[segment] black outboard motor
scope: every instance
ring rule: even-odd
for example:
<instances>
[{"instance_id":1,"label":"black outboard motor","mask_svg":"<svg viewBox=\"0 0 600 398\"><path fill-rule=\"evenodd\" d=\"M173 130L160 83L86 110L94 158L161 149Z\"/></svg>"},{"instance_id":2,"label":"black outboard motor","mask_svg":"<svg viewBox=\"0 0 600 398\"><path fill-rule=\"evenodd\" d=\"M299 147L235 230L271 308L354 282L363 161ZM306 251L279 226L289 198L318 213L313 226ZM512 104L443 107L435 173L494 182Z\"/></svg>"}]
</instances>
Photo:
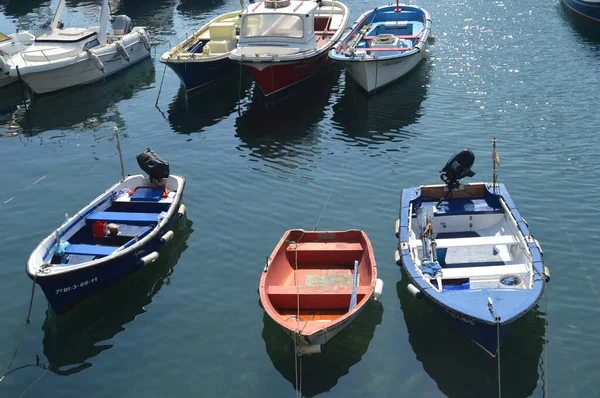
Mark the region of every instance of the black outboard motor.
<instances>
[{"instance_id":1,"label":"black outboard motor","mask_svg":"<svg viewBox=\"0 0 600 398\"><path fill-rule=\"evenodd\" d=\"M473 176L476 174L471 169L474 163L475 159L473 152L468 149L463 149L450 158L442 170L440 170L440 177L446 185L448 189L444 196L440 199L436 205L436 207L440 205L442 201L446 199L450 193L460 185L460 179Z\"/></svg>"},{"instance_id":2,"label":"black outboard motor","mask_svg":"<svg viewBox=\"0 0 600 398\"><path fill-rule=\"evenodd\" d=\"M445 166L440 172L440 178L444 181L450 191L451 190L457 188L460 184L459 180L466 177L472 177L476 174L471 169L474 163L475 159L473 152L468 149L463 149L448 160Z\"/></svg>"},{"instance_id":3,"label":"black outboard motor","mask_svg":"<svg viewBox=\"0 0 600 398\"><path fill-rule=\"evenodd\" d=\"M149 175L150 180L154 183L158 183L162 180L169 177L170 172L169 163L160 157L159 155L147 148L143 153L139 154L136 158L139 165L141 169Z\"/></svg>"}]
</instances>

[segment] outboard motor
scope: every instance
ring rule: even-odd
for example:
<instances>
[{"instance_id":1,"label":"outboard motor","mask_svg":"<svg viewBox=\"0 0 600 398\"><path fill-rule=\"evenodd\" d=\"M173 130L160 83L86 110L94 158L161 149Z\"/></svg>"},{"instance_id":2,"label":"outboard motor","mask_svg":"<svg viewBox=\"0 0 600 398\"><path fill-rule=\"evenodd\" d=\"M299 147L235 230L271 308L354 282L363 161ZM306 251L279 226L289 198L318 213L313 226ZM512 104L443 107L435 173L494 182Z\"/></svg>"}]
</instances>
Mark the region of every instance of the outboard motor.
<instances>
[{"instance_id":1,"label":"outboard motor","mask_svg":"<svg viewBox=\"0 0 600 398\"><path fill-rule=\"evenodd\" d=\"M114 35L118 36L122 36L131 32L132 26L131 18L125 15L119 15L115 17L113 23L113 27Z\"/></svg>"},{"instance_id":2,"label":"outboard motor","mask_svg":"<svg viewBox=\"0 0 600 398\"><path fill-rule=\"evenodd\" d=\"M440 205L442 201L444 201L453 190L459 187L460 183L460 179L473 176L476 174L471 169L474 163L475 159L473 152L468 149L463 149L450 158L442 170L440 170L440 177L446 185L448 189L444 196L437 202L436 207Z\"/></svg>"},{"instance_id":3,"label":"outboard motor","mask_svg":"<svg viewBox=\"0 0 600 398\"><path fill-rule=\"evenodd\" d=\"M169 177L170 172L169 163L160 157L159 155L147 148L143 153L139 154L136 158L141 169L149 175L151 182L157 185L164 179Z\"/></svg>"},{"instance_id":4,"label":"outboard motor","mask_svg":"<svg viewBox=\"0 0 600 398\"><path fill-rule=\"evenodd\" d=\"M476 174L471 169L474 163L475 159L473 152L468 149L463 149L448 160L445 166L440 172L440 178L444 181L450 191L451 190L457 188L460 184L459 180L466 177L472 177Z\"/></svg>"}]
</instances>

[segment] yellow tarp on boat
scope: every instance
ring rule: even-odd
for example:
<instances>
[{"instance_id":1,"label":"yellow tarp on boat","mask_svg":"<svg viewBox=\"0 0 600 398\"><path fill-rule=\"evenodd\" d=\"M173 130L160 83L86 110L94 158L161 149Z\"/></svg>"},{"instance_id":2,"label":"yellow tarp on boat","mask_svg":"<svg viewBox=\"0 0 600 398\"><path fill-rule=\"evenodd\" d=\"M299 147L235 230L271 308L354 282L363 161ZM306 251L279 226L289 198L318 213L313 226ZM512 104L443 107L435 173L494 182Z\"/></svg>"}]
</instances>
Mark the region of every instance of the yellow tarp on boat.
<instances>
[{"instance_id":1,"label":"yellow tarp on boat","mask_svg":"<svg viewBox=\"0 0 600 398\"><path fill-rule=\"evenodd\" d=\"M9 37L1 33L0 34L0 42L2 42L10 39Z\"/></svg>"}]
</instances>

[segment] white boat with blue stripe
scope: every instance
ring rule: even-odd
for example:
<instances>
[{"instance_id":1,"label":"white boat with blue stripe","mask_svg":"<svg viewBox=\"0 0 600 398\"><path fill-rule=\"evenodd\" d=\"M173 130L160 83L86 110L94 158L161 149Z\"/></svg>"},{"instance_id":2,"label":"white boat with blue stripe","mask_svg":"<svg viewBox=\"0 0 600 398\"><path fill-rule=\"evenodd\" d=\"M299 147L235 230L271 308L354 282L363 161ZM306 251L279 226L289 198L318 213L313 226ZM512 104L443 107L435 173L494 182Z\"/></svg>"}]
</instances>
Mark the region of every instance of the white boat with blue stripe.
<instances>
[{"instance_id":1,"label":"white boat with blue stripe","mask_svg":"<svg viewBox=\"0 0 600 398\"><path fill-rule=\"evenodd\" d=\"M150 176L137 175L129 176L111 187L74 215L42 241L31 254L27 264L27 273L43 290L53 311L58 314L65 312L73 305L96 292L113 284L159 258L159 248L174 237L173 227L176 218L184 216L185 206L181 203L185 182L183 176L169 175L169 165L149 149L138 156L138 163Z\"/></svg>"},{"instance_id":2,"label":"white boat with blue stripe","mask_svg":"<svg viewBox=\"0 0 600 398\"><path fill-rule=\"evenodd\" d=\"M549 279L549 272L543 262L541 249L503 184L491 183L460 184L459 179L475 175L471 170L474 159L472 152L465 149L451 158L441 172L441 178L447 184L427 185L404 189L401 196L400 215L395 229L399 240L396 261L406 272L410 280L408 288L415 297L427 300L459 329L492 356L496 356L504 338L515 321L533 308L542 294Z\"/></svg>"},{"instance_id":3,"label":"white boat with blue stripe","mask_svg":"<svg viewBox=\"0 0 600 398\"><path fill-rule=\"evenodd\" d=\"M408 73L420 63L422 59L427 58L429 53L427 49L428 43L433 41L431 34L431 17L429 13L420 7L404 4L398 4L382 7L378 7L361 15L354 24L352 28L329 53L329 57L335 61L345 64L354 80L367 92L371 92L396 80Z\"/></svg>"}]
</instances>

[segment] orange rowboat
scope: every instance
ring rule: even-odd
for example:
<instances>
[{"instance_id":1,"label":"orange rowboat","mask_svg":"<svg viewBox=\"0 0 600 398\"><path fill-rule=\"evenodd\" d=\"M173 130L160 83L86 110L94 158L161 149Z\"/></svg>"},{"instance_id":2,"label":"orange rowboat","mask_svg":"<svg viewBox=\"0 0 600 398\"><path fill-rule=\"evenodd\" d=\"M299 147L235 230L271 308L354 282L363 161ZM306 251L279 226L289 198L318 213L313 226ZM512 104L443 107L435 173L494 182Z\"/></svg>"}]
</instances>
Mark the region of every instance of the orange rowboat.
<instances>
[{"instance_id":1,"label":"orange rowboat","mask_svg":"<svg viewBox=\"0 0 600 398\"><path fill-rule=\"evenodd\" d=\"M300 230L289 230L283 236L268 259L259 283L260 299L267 314L287 332L295 340L298 354L309 354L321 352L325 344L355 319L371 297L379 299L383 289L383 282L377 279L377 268L371 244L366 234L359 230L316 232Z\"/></svg>"}]
</instances>

